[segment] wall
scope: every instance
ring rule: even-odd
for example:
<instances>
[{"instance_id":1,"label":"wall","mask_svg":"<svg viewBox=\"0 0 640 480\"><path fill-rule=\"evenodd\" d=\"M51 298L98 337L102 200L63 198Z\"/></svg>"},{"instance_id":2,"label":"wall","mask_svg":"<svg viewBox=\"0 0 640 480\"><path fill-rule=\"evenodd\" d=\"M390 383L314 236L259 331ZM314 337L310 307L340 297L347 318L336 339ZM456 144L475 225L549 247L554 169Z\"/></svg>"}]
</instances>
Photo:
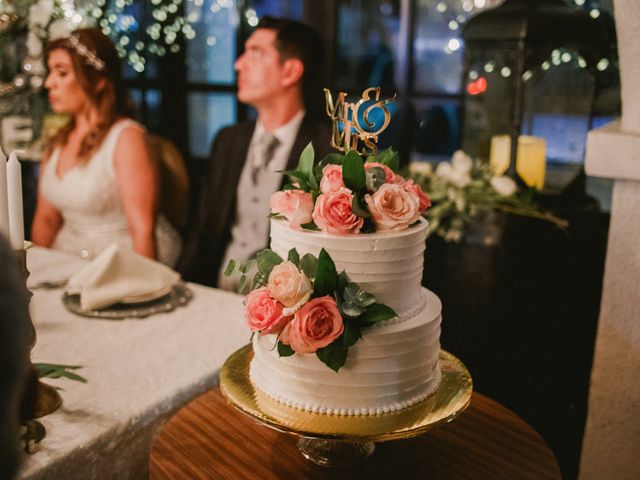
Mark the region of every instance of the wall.
<instances>
[{"instance_id":1,"label":"wall","mask_svg":"<svg viewBox=\"0 0 640 480\"><path fill-rule=\"evenodd\" d=\"M622 105L622 119L590 133L587 146L586 170L589 175L614 179L610 228L601 307L589 399L589 406L580 467L580 478L585 480L607 478L620 480L640 478L640 351L640 87L637 82L640 74L640 3L635 0L615 0L614 5L621 69Z\"/></svg>"}]
</instances>

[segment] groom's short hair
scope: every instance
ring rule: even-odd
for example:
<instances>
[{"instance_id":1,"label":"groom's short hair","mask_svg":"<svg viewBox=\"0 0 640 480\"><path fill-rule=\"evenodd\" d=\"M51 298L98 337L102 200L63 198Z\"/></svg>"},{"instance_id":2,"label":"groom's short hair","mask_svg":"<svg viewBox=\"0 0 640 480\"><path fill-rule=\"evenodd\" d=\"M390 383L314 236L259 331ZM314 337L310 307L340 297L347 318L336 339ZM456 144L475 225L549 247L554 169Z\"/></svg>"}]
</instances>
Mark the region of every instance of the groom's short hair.
<instances>
[{"instance_id":1,"label":"groom's short hair","mask_svg":"<svg viewBox=\"0 0 640 480\"><path fill-rule=\"evenodd\" d=\"M322 91L325 59L323 39L317 30L307 24L291 19L266 16L260 19L256 29L267 29L276 31L275 46L279 53L281 61L293 58L297 58L303 63L304 69L301 81L301 92L306 109L317 115L317 104L322 105Z\"/></svg>"}]
</instances>

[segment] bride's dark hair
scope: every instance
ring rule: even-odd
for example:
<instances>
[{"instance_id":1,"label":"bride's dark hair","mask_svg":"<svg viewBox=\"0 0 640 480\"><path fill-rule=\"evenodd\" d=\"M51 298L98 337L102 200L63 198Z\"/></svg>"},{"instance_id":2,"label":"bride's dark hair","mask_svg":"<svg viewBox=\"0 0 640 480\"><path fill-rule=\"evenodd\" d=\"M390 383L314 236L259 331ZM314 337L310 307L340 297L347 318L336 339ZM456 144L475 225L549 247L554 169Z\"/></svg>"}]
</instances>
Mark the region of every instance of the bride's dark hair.
<instances>
[{"instance_id":1,"label":"bride's dark hair","mask_svg":"<svg viewBox=\"0 0 640 480\"><path fill-rule=\"evenodd\" d=\"M96 108L98 113L98 120L82 140L79 152L78 159L81 163L87 162L91 155L101 144L111 127L119 118L133 116L134 105L123 84L121 77L121 62L113 43L99 28L83 28L75 31L70 35L76 39L70 42L70 37L53 40L47 45L46 58L53 50L62 49L68 52L71 58L75 75L80 85ZM73 118L51 138L47 146L47 155L57 146L64 144L75 127L75 121Z\"/></svg>"}]
</instances>

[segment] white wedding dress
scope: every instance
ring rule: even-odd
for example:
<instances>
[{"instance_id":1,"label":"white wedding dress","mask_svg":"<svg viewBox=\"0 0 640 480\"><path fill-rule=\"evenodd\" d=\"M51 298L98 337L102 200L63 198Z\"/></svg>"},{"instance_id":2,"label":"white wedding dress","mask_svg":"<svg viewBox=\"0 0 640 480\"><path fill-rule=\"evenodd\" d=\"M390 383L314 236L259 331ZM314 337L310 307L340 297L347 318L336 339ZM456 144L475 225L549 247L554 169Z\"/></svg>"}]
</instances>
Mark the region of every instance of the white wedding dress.
<instances>
[{"instance_id":1,"label":"white wedding dress","mask_svg":"<svg viewBox=\"0 0 640 480\"><path fill-rule=\"evenodd\" d=\"M144 128L133 120L123 119L113 125L101 145L86 164L76 166L66 172L61 178L56 174L60 151L59 147L54 150L48 163L42 173L41 186L43 196L62 213L63 224L57 235L52 248L74 253L85 258L93 258L114 242L132 248L132 241L118 187L113 161L116 144L121 132L127 127ZM170 266L174 266L180 253L181 241L177 232L162 215L158 215L155 232L158 261Z\"/></svg>"}]
</instances>

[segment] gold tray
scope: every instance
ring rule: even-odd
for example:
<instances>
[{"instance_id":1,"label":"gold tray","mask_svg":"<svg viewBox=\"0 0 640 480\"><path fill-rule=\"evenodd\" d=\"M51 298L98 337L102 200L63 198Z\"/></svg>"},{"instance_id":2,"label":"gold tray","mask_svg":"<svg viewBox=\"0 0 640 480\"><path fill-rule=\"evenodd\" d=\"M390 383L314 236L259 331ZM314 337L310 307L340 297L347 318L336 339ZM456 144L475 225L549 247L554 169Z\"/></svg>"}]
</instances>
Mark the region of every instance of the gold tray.
<instances>
[{"instance_id":1,"label":"gold tray","mask_svg":"<svg viewBox=\"0 0 640 480\"><path fill-rule=\"evenodd\" d=\"M396 412L357 416L333 415L309 412L287 406L268 397L260 391L255 389L249 378L249 364L253 354L250 343L232 354L225 362L220 373L220 389L227 401L244 413L270 427L280 431L314 439L325 439L350 442L380 442L417 436L438 425L452 421L458 415L469 405L472 391L472 380L468 371L461 361L442 349L439 356L442 373L442 381L436 392L420 403Z\"/></svg>"}]
</instances>

